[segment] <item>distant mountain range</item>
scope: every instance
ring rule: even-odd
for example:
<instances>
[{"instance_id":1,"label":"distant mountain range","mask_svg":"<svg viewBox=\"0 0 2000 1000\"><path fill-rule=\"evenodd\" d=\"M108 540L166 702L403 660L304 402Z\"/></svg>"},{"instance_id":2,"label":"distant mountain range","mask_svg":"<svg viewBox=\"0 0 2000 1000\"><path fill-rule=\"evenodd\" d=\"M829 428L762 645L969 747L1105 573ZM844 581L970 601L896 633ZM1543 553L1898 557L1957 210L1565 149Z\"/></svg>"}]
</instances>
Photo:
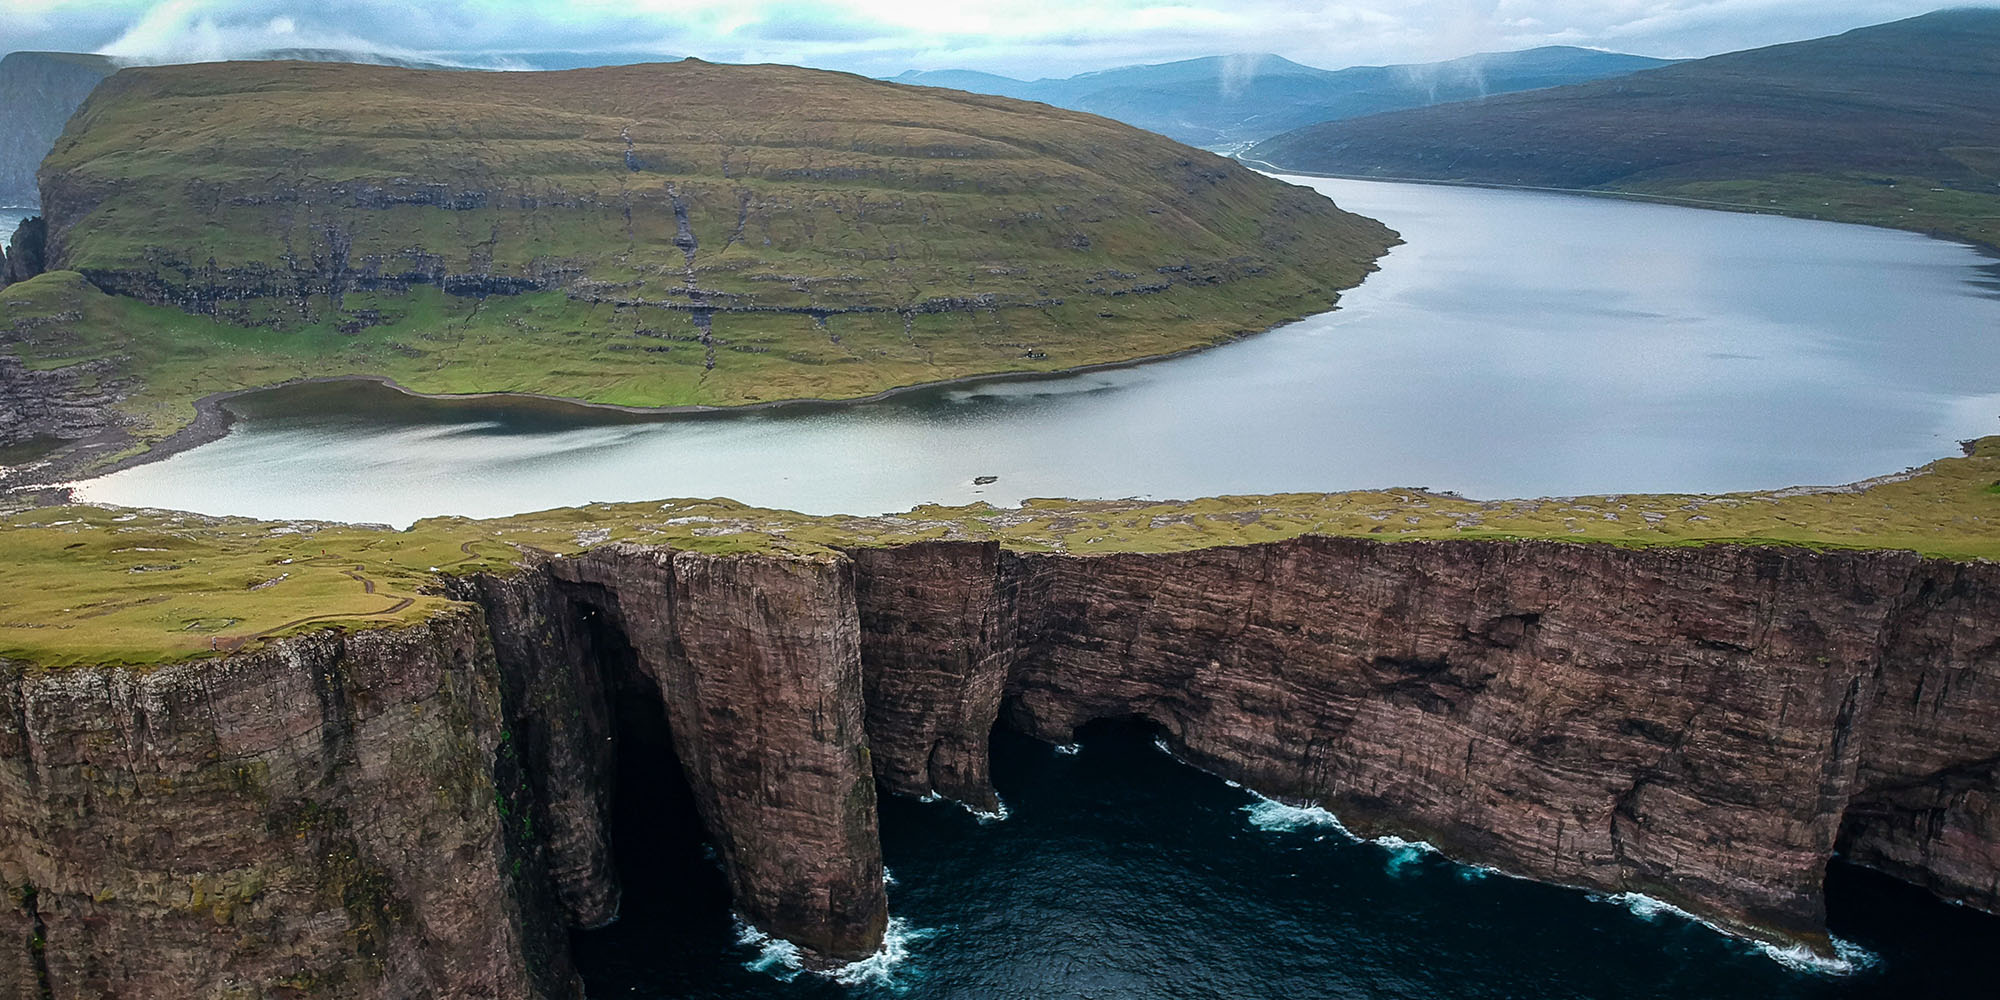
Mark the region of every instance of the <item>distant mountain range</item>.
<instances>
[{"instance_id":1,"label":"distant mountain range","mask_svg":"<svg viewBox=\"0 0 2000 1000\"><path fill-rule=\"evenodd\" d=\"M1664 195L1727 206L1770 209L1933 232L1992 245L2000 243L2000 8L1948 10L1824 38L1716 56L1602 81L1302 127L1259 143L1242 155L1277 167L1325 173L1611 190Z\"/></svg>"},{"instance_id":2,"label":"distant mountain range","mask_svg":"<svg viewBox=\"0 0 2000 1000\"><path fill-rule=\"evenodd\" d=\"M1161 64L1130 66L1063 78L1028 81L968 70L912 71L890 78L897 82L1033 100L1117 119L1195 145L1218 149L1238 146L1312 123L1617 76L1670 64L1668 60L1554 45L1515 52L1481 54L1435 63L1324 70L1271 55L1216 56Z\"/></svg>"},{"instance_id":3,"label":"distant mountain range","mask_svg":"<svg viewBox=\"0 0 2000 1000\"><path fill-rule=\"evenodd\" d=\"M39 52L13 52L0 59L0 204L34 204L37 200L35 171L56 140L73 111L102 79L115 71L116 65L106 57L86 54Z\"/></svg>"},{"instance_id":4,"label":"distant mountain range","mask_svg":"<svg viewBox=\"0 0 2000 1000\"><path fill-rule=\"evenodd\" d=\"M957 70L904 73L895 81L1026 99L1099 114L1201 146L1230 149L1309 123L1618 75L1667 64L1664 60L1568 47L1547 47L1518 52L1478 55L1431 64L1322 70L1271 55L1211 57L1164 64L1124 67L1059 79L1024 81L991 74ZM0 177L0 203L33 204L37 198L35 171L74 111L100 80L118 69L110 57L75 53L13 52L0 59ZM420 68L447 68L439 64L377 54L289 48L244 57L363 63ZM497 58L505 64L544 69L565 69L621 62L616 55L585 53L517 53Z\"/></svg>"}]
</instances>

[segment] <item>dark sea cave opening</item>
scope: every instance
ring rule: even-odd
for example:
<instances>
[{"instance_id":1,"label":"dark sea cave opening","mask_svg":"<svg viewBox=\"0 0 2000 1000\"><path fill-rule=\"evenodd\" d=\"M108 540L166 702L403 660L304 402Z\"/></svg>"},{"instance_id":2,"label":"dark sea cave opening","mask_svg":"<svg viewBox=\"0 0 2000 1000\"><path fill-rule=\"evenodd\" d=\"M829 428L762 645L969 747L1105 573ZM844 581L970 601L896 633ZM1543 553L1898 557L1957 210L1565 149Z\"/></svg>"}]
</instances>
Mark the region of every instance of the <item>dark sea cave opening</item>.
<instances>
[{"instance_id":1,"label":"dark sea cave opening","mask_svg":"<svg viewBox=\"0 0 2000 1000\"><path fill-rule=\"evenodd\" d=\"M1206 998L1571 997L1776 1000L1976 996L1991 992L1984 957L2000 919L1945 904L1887 876L1837 862L1828 873L1833 931L1874 955L1873 965L1838 977L1789 967L1751 946L1663 910L1465 867L1412 843L1355 841L1323 812L1273 803L1174 758L1165 727L1141 716L1094 720L1057 748L1003 724L992 730L992 777L1008 816L984 819L952 803L883 795L880 827L901 960L847 982L789 971L737 937L718 870L703 856L699 833L660 814L666 795L619 795L619 861L626 884L625 918L605 930L576 935L576 956L591 997L795 1000L989 1000ZM625 777L629 752L621 752L621 789L658 788L656 771Z\"/></svg>"},{"instance_id":2,"label":"dark sea cave opening","mask_svg":"<svg viewBox=\"0 0 2000 1000\"><path fill-rule=\"evenodd\" d=\"M610 836L621 901L618 920L605 927L571 934L572 954L591 996L626 995L636 983L658 996L700 996L700 970L733 941L728 888L696 809L694 794L673 745L671 726L657 685L645 671L614 617L595 607L581 604L576 611L599 669L612 726L613 754Z\"/></svg>"}]
</instances>

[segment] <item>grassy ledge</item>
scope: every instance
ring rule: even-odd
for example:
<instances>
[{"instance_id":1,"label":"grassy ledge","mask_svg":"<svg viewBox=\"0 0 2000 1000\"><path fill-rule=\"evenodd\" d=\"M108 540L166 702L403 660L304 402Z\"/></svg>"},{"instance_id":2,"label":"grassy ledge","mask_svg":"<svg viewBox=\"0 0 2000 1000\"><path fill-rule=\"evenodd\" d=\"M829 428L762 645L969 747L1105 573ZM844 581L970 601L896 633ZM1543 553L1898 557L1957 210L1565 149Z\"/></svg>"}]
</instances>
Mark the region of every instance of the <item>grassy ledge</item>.
<instances>
[{"instance_id":1,"label":"grassy ledge","mask_svg":"<svg viewBox=\"0 0 2000 1000\"><path fill-rule=\"evenodd\" d=\"M1304 535L1363 537L1391 541L1434 539L1539 539L1640 546L1736 543L1835 549L1901 550L1959 560L2000 558L2000 436L1969 443L1966 455L1860 484L1719 495L1637 495L1486 502L1412 490L1212 498L1186 502L1035 500L1019 508L925 507L885 517L824 517L752 508L726 500L681 500L568 508L498 519L434 518L402 530L308 522L274 522L86 506L36 509L0 520L0 655L49 668L94 664L150 665L192 659L310 630L388 626L418 621L451 605L435 584L443 575L505 570L522 562L627 541L709 552L825 556L838 549L937 540L995 540L1015 550L1094 554L1177 551L1277 541Z\"/></svg>"}]
</instances>

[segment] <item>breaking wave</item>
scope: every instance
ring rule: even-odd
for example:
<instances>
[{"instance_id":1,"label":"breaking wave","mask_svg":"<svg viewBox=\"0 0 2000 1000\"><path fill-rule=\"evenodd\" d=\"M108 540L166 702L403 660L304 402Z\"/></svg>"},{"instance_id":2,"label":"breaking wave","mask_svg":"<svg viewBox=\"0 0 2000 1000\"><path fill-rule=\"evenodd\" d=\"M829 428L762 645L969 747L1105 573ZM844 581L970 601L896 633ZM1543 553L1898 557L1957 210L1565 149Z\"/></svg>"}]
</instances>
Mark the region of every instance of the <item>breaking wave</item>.
<instances>
[{"instance_id":1,"label":"breaking wave","mask_svg":"<svg viewBox=\"0 0 2000 1000\"><path fill-rule=\"evenodd\" d=\"M1802 972L1839 976L1854 974L1878 964L1879 956L1856 944L1837 938L1831 939L1835 954L1832 958L1816 954L1801 944L1787 946L1751 939L1666 901L1637 892L1622 892L1614 894L1589 894L1588 899L1622 906L1634 915L1649 922L1656 922L1663 917L1676 918L1697 924L1737 940L1790 969Z\"/></svg>"},{"instance_id":2,"label":"breaking wave","mask_svg":"<svg viewBox=\"0 0 2000 1000\"><path fill-rule=\"evenodd\" d=\"M981 810L967 803L947 797L934 790L918 798L919 803L947 803L959 806L967 811L982 825L1004 821L1012 814L1004 801L995 795L996 808L991 811Z\"/></svg>"},{"instance_id":3,"label":"breaking wave","mask_svg":"<svg viewBox=\"0 0 2000 1000\"><path fill-rule=\"evenodd\" d=\"M1256 801L1242 807L1242 811L1247 814L1252 825L1267 832L1290 832L1315 828L1331 829L1352 839L1361 839L1348 830L1332 812L1317 806L1295 806L1251 792Z\"/></svg>"},{"instance_id":4,"label":"breaking wave","mask_svg":"<svg viewBox=\"0 0 2000 1000\"><path fill-rule=\"evenodd\" d=\"M913 927L902 917L890 917L882 944L876 952L864 958L823 970L806 968L801 948L791 942L768 934L740 920L737 924L737 944L757 950L756 956L742 963L745 969L766 974L788 983L804 973L848 986L869 985L887 987L899 992L910 984L898 978L911 954L911 945L935 936L935 930Z\"/></svg>"}]
</instances>

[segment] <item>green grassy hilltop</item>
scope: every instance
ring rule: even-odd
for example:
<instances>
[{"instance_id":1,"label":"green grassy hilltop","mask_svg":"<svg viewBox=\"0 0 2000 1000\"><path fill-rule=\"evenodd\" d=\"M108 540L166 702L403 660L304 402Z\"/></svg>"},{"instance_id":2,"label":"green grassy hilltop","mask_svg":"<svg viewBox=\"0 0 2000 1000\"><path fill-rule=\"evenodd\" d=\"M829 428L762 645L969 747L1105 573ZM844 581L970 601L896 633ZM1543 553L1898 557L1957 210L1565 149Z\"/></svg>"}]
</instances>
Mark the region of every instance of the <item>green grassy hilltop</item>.
<instances>
[{"instance_id":1,"label":"green grassy hilltop","mask_svg":"<svg viewBox=\"0 0 2000 1000\"><path fill-rule=\"evenodd\" d=\"M1326 173L1607 191L1655 196L1711 207L1774 212L1906 229L2000 247L2000 8L1968 8L1939 12L1823 38L1714 56L1612 79L1308 126L1265 140L1243 155L1284 168Z\"/></svg>"},{"instance_id":2,"label":"green grassy hilltop","mask_svg":"<svg viewBox=\"0 0 2000 1000\"><path fill-rule=\"evenodd\" d=\"M1055 370L1209 346L1326 308L1367 273L1395 235L1312 194L1127 125L1045 106L780 66L721 66L690 62L544 73L470 73L300 62L234 63L128 69L107 80L79 111L41 170L51 273L0 292L0 342L34 368L108 355L143 436L186 422L199 394L315 375L377 374L429 392L520 391L647 407L863 396L904 385L983 373Z\"/></svg>"},{"instance_id":3,"label":"green grassy hilltop","mask_svg":"<svg viewBox=\"0 0 2000 1000\"><path fill-rule=\"evenodd\" d=\"M537 555L570 553L617 541L718 553L759 552L820 555L845 547L893 545L923 540L994 540L1014 550L1089 554L1174 551L1275 541L1306 535L1363 537L1391 541L1431 539L1545 539L1637 546L1670 546L1731 542L1829 548L1896 549L1955 559L2000 559L2000 436L1972 443L1965 455L1854 486L1718 495L1637 495L1535 500L1480 501L1410 490L1215 498L1186 502L1037 500L1016 509L929 506L887 517L817 516L752 508L725 499L591 505L488 520L434 517L404 530L306 522L278 522L84 506L37 509L0 518L0 656L44 665L172 663L307 630L392 625L420 620L451 604L436 585L440 575L503 569Z\"/></svg>"}]
</instances>

